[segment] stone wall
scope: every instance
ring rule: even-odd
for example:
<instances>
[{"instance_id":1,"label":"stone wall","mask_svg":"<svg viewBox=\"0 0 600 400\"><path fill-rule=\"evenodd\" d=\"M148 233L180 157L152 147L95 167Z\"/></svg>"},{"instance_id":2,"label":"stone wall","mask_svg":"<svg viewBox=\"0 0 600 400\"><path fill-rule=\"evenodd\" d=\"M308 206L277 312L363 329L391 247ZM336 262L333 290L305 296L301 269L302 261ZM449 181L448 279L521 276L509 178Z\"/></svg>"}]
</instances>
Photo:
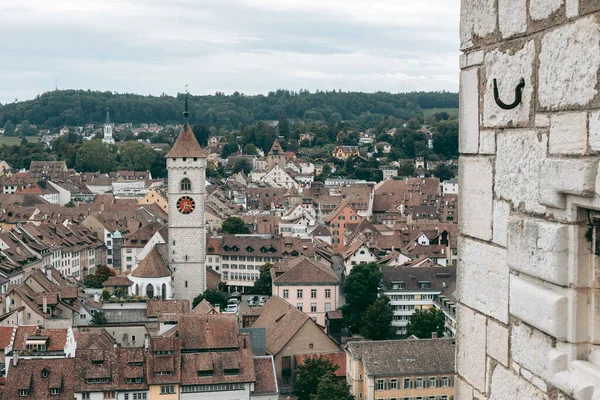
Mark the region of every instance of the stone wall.
<instances>
[{"instance_id":1,"label":"stone wall","mask_svg":"<svg viewBox=\"0 0 600 400\"><path fill-rule=\"evenodd\" d=\"M457 371L456 399L600 399L600 262L594 251L596 240L600 240L600 177L597 160L600 153L600 96L598 90L600 62L600 0L462 0L461 15L460 138L460 192L461 237L459 245ZM515 100L515 89L522 78L525 82L521 103L512 110L501 109L494 98L494 78L497 82L500 99L508 105Z\"/></svg>"}]
</instances>

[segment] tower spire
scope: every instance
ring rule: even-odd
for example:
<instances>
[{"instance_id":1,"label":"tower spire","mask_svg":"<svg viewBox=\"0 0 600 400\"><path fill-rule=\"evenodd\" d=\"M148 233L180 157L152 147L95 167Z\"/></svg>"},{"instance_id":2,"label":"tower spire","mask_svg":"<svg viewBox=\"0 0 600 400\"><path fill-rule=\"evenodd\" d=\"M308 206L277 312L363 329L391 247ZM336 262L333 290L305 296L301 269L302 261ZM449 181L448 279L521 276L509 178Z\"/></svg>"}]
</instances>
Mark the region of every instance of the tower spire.
<instances>
[{"instance_id":1,"label":"tower spire","mask_svg":"<svg viewBox=\"0 0 600 400\"><path fill-rule=\"evenodd\" d=\"M108 124L106 125L110 124L109 112L109 108L107 106L106 109L106 120L105 124Z\"/></svg>"},{"instance_id":2,"label":"tower spire","mask_svg":"<svg viewBox=\"0 0 600 400\"><path fill-rule=\"evenodd\" d=\"M189 116L188 107L188 96L187 83L186 85L185 102L184 110L183 115L185 119L186 124L189 121L187 121Z\"/></svg>"}]
</instances>

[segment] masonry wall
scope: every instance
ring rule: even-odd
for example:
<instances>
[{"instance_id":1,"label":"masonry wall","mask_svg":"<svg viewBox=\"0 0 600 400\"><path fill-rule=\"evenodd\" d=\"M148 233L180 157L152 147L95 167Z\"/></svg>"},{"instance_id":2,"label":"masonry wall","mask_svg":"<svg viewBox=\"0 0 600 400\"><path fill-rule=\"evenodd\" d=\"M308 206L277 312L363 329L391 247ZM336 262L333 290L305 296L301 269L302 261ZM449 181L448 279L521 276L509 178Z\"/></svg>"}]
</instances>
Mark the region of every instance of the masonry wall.
<instances>
[{"instance_id":1,"label":"masonry wall","mask_svg":"<svg viewBox=\"0 0 600 400\"><path fill-rule=\"evenodd\" d=\"M594 217L600 209L598 162L600 151L600 97L598 91L600 60L600 1L592 0L462 0L461 16L460 137L460 228L458 286L459 292L456 399L600 399L600 293L599 264L593 250L596 239ZM515 89L522 77L525 83L520 104L510 111L500 108L494 98L493 79L497 80L500 99L508 105L515 100Z\"/></svg>"}]
</instances>

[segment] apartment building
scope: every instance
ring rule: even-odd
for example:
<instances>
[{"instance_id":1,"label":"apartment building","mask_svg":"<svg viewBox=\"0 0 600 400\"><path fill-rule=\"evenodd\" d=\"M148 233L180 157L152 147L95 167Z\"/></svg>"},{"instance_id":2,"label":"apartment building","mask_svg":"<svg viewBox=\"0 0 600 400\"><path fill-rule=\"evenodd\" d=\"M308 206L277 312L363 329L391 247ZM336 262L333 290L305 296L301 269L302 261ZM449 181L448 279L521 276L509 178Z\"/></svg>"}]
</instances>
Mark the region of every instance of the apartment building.
<instances>
[{"instance_id":1,"label":"apartment building","mask_svg":"<svg viewBox=\"0 0 600 400\"><path fill-rule=\"evenodd\" d=\"M437 307L442 304L446 304L450 307L450 302L441 303L440 297L441 293L445 293L444 298L448 297L446 289L455 288L456 280L456 267L425 266L412 267L382 267L383 279L383 286L381 295L388 297L394 314L392 324L398 334L405 335L408 323L416 310ZM451 315L455 312L445 311L449 313L446 329L447 336L454 336L456 323L455 315L452 319Z\"/></svg>"},{"instance_id":2,"label":"apartment building","mask_svg":"<svg viewBox=\"0 0 600 400\"><path fill-rule=\"evenodd\" d=\"M374 341L364 341L350 342L345 346L347 379L351 393L357 400L385 400L389 399L406 400L450 400L454 398L455 356L455 339L443 338L442 339Z\"/></svg>"}]
</instances>

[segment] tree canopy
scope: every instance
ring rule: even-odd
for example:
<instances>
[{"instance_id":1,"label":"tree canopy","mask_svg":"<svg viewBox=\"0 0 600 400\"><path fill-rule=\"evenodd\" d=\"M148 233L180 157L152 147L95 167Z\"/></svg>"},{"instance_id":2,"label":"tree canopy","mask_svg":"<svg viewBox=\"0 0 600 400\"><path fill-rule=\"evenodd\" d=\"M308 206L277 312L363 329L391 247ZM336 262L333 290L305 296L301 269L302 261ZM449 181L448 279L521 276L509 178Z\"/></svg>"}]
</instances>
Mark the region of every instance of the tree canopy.
<instances>
[{"instance_id":1,"label":"tree canopy","mask_svg":"<svg viewBox=\"0 0 600 400\"><path fill-rule=\"evenodd\" d=\"M91 274L86 276L84 280L84 285L89 288L95 288L99 289L103 288L102 284L110 277L115 275L115 271L107 266L103 265L97 268L95 274Z\"/></svg>"},{"instance_id":2,"label":"tree canopy","mask_svg":"<svg viewBox=\"0 0 600 400\"><path fill-rule=\"evenodd\" d=\"M272 296L272 279L270 271L272 267L271 263L267 263L260 267L260 273L259 278L254 283L252 291L253 294L261 295L265 295Z\"/></svg>"},{"instance_id":3,"label":"tree canopy","mask_svg":"<svg viewBox=\"0 0 600 400\"><path fill-rule=\"evenodd\" d=\"M120 167L125 170L142 171L150 170L155 159L155 151L151 148L144 146L141 142L135 141L127 141L120 149Z\"/></svg>"},{"instance_id":4,"label":"tree canopy","mask_svg":"<svg viewBox=\"0 0 600 400\"><path fill-rule=\"evenodd\" d=\"M116 162L115 154L110 145L106 144L99 140L90 140L84 142L82 146L77 150L76 161L76 168L82 172L96 172L107 173L112 171Z\"/></svg>"},{"instance_id":5,"label":"tree canopy","mask_svg":"<svg viewBox=\"0 0 600 400\"><path fill-rule=\"evenodd\" d=\"M437 333L438 337L442 337L444 332L445 317L443 311L442 311L434 307L423 310L416 310L414 314L411 317L407 327L407 336L414 335L420 339L431 338L433 332Z\"/></svg>"},{"instance_id":6,"label":"tree canopy","mask_svg":"<svg viewBox=\"0 0 600 400\"><path fill-rule=\"evenodd\" d=\"M228 300L226 294L216 289L209 289L204 290L204 293L200 294L194 298L192 304L192 308L196 307L202 300L206 299L211 305L215 306L219 305L222 311L226 308Z\"/></svg>"},{"instance_id":7,"label":"tree canopy","mask_svg":"<svg viewBox=\"0 0 600 400\"><path fill-rule=\"evenodd\" d=\"M334 377L334 372L338 369L338 365L333 365L332 362L319 356L318 358L308 358L304 360L304 363L296 368L296 380L293 388L293 392L298 398L298 400L311 400L311 395L318 395L318 387L322 378L329 376Z\"/></svg>"},{"instance_id":8,"label":"tree canopy","mask_svg":"<svg viewBox=\"0 0 600 400\"><path fill-rule=\"evenodd\" d=\"M358 333L363 329L365 321L364 318L368 308L377 300L379 286L382 279L382 274L378 265L374 263L360 264L353 267L351 272L347 277L344 283L345 303L341 309L345 324L354 332Z\"/></svg>"},{"instance_id":9,"label":"tree canopy","mask_svg":"<svg viewBox=\"0 0 600 400\"><path fill-rule=\"evenodd\" d=\"M310 394L310 400L352 400L355 398L350 393L349 386L345 380L339 380L332 374L326 374L319 379L316 389L316 393Z\"/></svg>"},{"instance_id":10,"label":"tree canopy","mask_svg":"<svg viewBox=\"0 0 600 400\"><path fill-rule=\"evenodd\" d=\"M222 223L221 229L223 233L234 234L249 234L250 232L248 227L241 218L237 217L230 217L225 220Z\"/></svg>"},{"instance_id":11,"label":"tree canopy","mask_svg":"<svg viewBox=\"0 0 600 400\"><path fill-rule=\"evenodd\" d=\"M373 340L385 340L394 338L396 335L392 326L393 312L389 304L389 297L381 297L374 301L367 309L363 318L363 325L361 333L365 338Z\"/></svg>"}]
</instances>

